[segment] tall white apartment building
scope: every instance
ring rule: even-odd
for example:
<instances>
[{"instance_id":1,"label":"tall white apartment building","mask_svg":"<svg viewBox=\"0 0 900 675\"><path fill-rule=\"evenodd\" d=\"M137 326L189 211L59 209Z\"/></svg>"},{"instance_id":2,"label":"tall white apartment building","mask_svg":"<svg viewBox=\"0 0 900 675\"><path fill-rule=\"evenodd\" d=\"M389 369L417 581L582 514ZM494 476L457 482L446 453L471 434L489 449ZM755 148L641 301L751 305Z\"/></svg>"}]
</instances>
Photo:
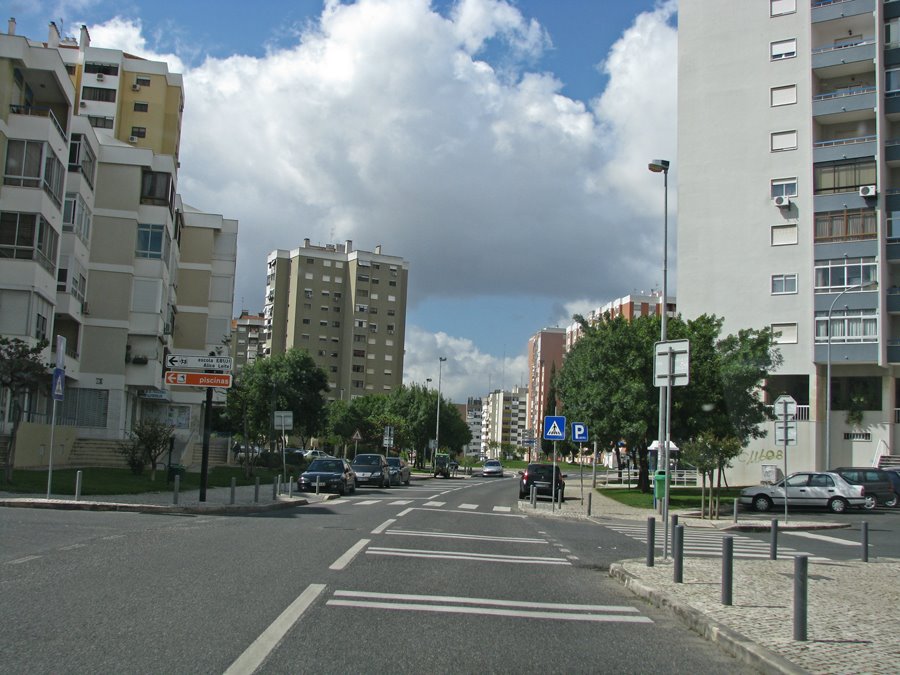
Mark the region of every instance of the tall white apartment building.
<instances>
[{"instance_id":1,"label":"tall white apartment building","mask_svg":"<svg viewBox=\"0 0 900 675\"><path fill-rule=\"evenodd\" d=\"M527 387L516 386L508 391L498 389L491 392L482 399L482 427L481 434L483 451L491 458L501 458L500 447L504 444L522 446L525 439L528 415L527 399L528 391Z\"/></svg>"},{"instance_id":2,"label":"tall white apartment building","mask_svg":"<svg viewBox=\"0 0 900 675\"><path fill-rule=\"evenodd\" d=\"M791 0L729 1L681 0L679 4L678 156L673 168L678 178L678 293L680 310L688 319L707 312L724 318L726 334L745 328L773 328L784 362L768 383L767 402L788 393L798 402L798 445L788 450L788 470L872 464L897 444L897 377L900 358L900 144L900 2L876 0ZM758 480L764 463L782 464L783 455L770 424L768 438L753 442L734 464L735 480ZM861 425L847 419L850 408L864 411ZM826 403L828 365L831 369L831 413Z\"/></svg>"}]
</instances>

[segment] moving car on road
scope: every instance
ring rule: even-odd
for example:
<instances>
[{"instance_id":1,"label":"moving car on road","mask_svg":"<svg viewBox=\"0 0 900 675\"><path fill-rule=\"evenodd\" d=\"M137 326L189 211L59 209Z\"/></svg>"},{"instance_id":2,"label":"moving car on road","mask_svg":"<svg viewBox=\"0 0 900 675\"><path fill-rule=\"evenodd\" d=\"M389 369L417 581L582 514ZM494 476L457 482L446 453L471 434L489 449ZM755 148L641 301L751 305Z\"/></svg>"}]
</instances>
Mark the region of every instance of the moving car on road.
<instances>
[{"instance_id":1,"label":"moving car on road","mask_svg":"<svg viewBox=\"0 0 900 675\"><path fill-rule=\"evenodd\" d=\"M496 476L503 477L503 468L501 463L497 460L487 460L482 467L482 476Z\"/></svg>"},{"instance_id":2,"label":"moving car on road","mask_svg":"<svg viewBox=\"0 0 900 675\"><path fill-rule=\"evenodd\" d=\"M564 495L565 485L564 478L566 474L561 474L559 467L552 464L533 463L528 465L524 472L520 472L519 491L519 499L524 499L530 496L531 486L535 487L537 495L551 496L556 495L560 502L565 501Z\"/></svg>"},{"instance_id":3,"label":"moving car on road","mask_svg":"<svg viewBox=\"0 0 900 675\"><path fill-rule=\"evenodd\" d=\"M390 487L391 482L390 475L390 467L384 455L374 454L361 454L356 456L352 461L351 465L356 474L356 485L367 484L386 488Z\"/></svg>"},{"instance_id":4,"label":"moving car on road","mask_svg":"<svg viewBox=\"0 0 900 675\"><path fill-rule=\"evenodd\" d=\"M842 467L832 470L851 484L862 485L865 489L866 509L873 509L879 503L889 507L896 507L898 498L887 471L872 467Z\"/></svg>"},{"instance_id":5,"label":"moving car on road","mask_svg":"<svg viewBox=\"0 0 900 675\"><path fill-rule=\"evenodd\" d=\"M334 458L312 460L305 473L301 474L297 481L297 487L302 492L315 492L317 481L320 490L334 491L341 495L355 492L356 486L356 476L351 466L346 460Z\"/></svg>"},{"instance_id":6,"label":"moving car on road","mask_svg":"<svg viewBox=\"0 0 900 675\"><path fill-rule=\"evenodd\" d=\"M391 484L402 484L409 486L411 478L411 470L409 464L403 459L399 457L388 457L387 461L389 465L390 478Z\"/></svg>"},{"instance_id":7,"label":"moving car on road","mask_svg":"<svg viewBox=\"0 0 900 675\"><path fill-rule=\"evenodd\" d=\"M433 473L435 478L442 475L445 478L449 478L451 473L450 458L448 454L442 453L436 453L434 459Z\"/></svg>"},{"instance_id":8,"label":"moving car on road","mask_svg":"<svg viewBox=\"0 0 900 675\"><path fill-rule=\"evenodd\" d=\"M742 505L749 506L760 512L770 511L774 506L784 506L786 482L788 506L813 507L825 507L835 513L843 513L851 506L864 507L866 503L865 487L852 484L835 472L800 472L789 475L786 479L773 484L764 484L743 489L739 500Z\"/></svg>"}]
</instances>

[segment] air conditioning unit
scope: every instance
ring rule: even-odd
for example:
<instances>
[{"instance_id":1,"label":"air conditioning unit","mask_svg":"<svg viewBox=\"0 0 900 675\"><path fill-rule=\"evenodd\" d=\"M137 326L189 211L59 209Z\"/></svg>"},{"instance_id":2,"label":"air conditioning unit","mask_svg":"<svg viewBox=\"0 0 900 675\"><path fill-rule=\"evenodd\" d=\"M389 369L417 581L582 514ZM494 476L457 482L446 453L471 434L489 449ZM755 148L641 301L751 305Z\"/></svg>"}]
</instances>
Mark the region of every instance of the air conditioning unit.
<instances>
[{"instance_id":1,"label":"air conditioning unit","mask_svg":"<svg viewBox=\"0 0 900 675\"><path fill-rule=\"evenodd\" d=\"M877 194L876 185L860 186L859 189L859 195L862 197L875 197Z\"/></svg>"},{"instance_id":2,"label":"air conditioning unit","mask_svg":"<svg viewBox=\"0 0 900 675\"><path fill-rule=\"evenodd\" d=\"M778 196L772 199L774 205L778 207L782 208L790 206L791 202L790 197L786 196Z\"/></svg>"},{"instance_id":3,"label":"air conditioning unit","mask_svg":"<svg viewBox=\"0 0 900 675\"><path fill-rule=\"evenodd\" d=\"M103 81L104 79L104 75L101 73L97 73L96 76L96 80L99 81Z\"/></svg>"},{"instance_id":4,"label":"air conditioning unit","mask_svg":"<svg viewBox=\"0 0 900 675\"><path fill-rule=\"evenodd\" d=\"M140 91L141 87L139 84L135 83L133 84L132 85L132 91L136 91L134 92Z\"/></svg>"},{"instance_id":5,"label":"air conditioning unit","mask_svg":"<svg viewBox=\"0 0 900 675\"><path fill-rule=\"evenodd\" d=\"M134 143L138 142L138 137L134 136L129 136L128 141L130 143Z\"/></svg>"},{"instance_id":6,"label":"air conditioning unit","mask_svg":"<svg viewBox=\"0 0 900 675\"><path fill-rule=\"evenodd\" d=\"M86 101L82 100L81 100L79 104L80 107L83 108L87 107L87 105Z\"/></svg>"}]
</instances>

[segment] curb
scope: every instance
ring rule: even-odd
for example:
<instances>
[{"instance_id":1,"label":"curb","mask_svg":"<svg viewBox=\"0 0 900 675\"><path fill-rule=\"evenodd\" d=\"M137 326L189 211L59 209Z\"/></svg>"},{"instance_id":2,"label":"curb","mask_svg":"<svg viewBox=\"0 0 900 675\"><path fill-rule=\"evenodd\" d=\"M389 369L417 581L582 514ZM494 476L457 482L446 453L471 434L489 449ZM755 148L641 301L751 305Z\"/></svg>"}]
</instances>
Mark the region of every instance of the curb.
<instances>
[{"instance_id":1,"label":"curb","mask_svg":"<svg viewBox=\"0 0 900 675\"><path fill-rule=\"evenodd\" d=\"M809 671L805 670L782 656L750 640L738 632L711 619L700 611L646 585L625 569L621 563L614 563L610 566L609 575L624 585L629 591L658 608L668 611L701 636L718 645L731 656L765 673L772 673L798 675L809 675Z\"/></svg>"},{"instance_id":2,"label":"curb","mask_svg":"<svg viewBox=\"0 0 900 675\"><path fill-rule=\"evenodd\" d=\"M105 511L166 514L243 514L282 510L310 504L307 499L300 498L287 501L280 501L268 504L232 505L221 504L201 505L159 505L124 503L58 500L12 499L0 500L0 507L92 511ZM333 496L329 495L323 501L327 501Z\"/></svg>"}]
</instances>

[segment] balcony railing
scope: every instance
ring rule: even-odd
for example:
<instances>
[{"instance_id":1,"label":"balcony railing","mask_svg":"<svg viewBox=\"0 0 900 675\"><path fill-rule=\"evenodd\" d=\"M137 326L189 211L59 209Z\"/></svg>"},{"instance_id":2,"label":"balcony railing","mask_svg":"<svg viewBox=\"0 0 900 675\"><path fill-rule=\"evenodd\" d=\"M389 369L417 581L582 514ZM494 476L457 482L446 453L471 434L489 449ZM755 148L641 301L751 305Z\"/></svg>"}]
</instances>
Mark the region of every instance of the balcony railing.
<instances>
[{"instance_id":1,"label":"balcony railing","mask_svg":"<svg viewBox=\"0 0 900 675\"><path fill-rule=\"evenodd\" d=\"M810 405L797 405L796 408L795 420L800 421L810 421ZM774 409L772 405L768 405L770 406L766 406L770 413L774 414Z\"/></svg>"},{"instance_id":2,"label":"balcony railing","mask_svg":"<svg viewBox=\"0 0 900 675\"><path fill-rule=\"evenodd\" d=\"M813 8L839 4L850 1L851 0L813 0L811 5Z\"/></svg>"},{"instance_id":3,"label":"balcony railing","mask_svg":"<svg viewBox=\"0 0 900 675\"><path fill-rule=\"evenodd\" d=\"M49 107L43 106L10 105L10 112L14 114L33 116L46 117L50 118L61 136L64 140L68 140L66 133L53 112Z\"/></svg>"},{"instance_id":4,"label":"balcony railing","mask_svg":"<svg viewBox=\"0 0 900 675\"><path fill-rule=\"evenodd\" d=\"M875 43L875 39L853 39L834 44L830 44L812 49L812 54L826 53L857 46L869 45Z\"/></svg>"},{"instance_id":5,"label":"balcony railing","mask_svg":"<svg viewBox=\"0 0 900 675\"><path fill-rule=\"evenodd\" d=\"M830 147L862 143L873 142L878 138L876 134L849 138L835 139L814 142L814 147Z\"/></svg>"},{"instance_id":6,"label":"balcony railing","mask_svg":"<svg viewBox=\"0 0 900 675\"><path fill-rule=\"evenodd\" d=\"M814 101L828 100L833 99L858 95L873 93L876 91L876 87L872 86L861 86L857 87L849 87L840 89L830 92L819 94L813 96Z\"/></svg>"}]
</instances>

